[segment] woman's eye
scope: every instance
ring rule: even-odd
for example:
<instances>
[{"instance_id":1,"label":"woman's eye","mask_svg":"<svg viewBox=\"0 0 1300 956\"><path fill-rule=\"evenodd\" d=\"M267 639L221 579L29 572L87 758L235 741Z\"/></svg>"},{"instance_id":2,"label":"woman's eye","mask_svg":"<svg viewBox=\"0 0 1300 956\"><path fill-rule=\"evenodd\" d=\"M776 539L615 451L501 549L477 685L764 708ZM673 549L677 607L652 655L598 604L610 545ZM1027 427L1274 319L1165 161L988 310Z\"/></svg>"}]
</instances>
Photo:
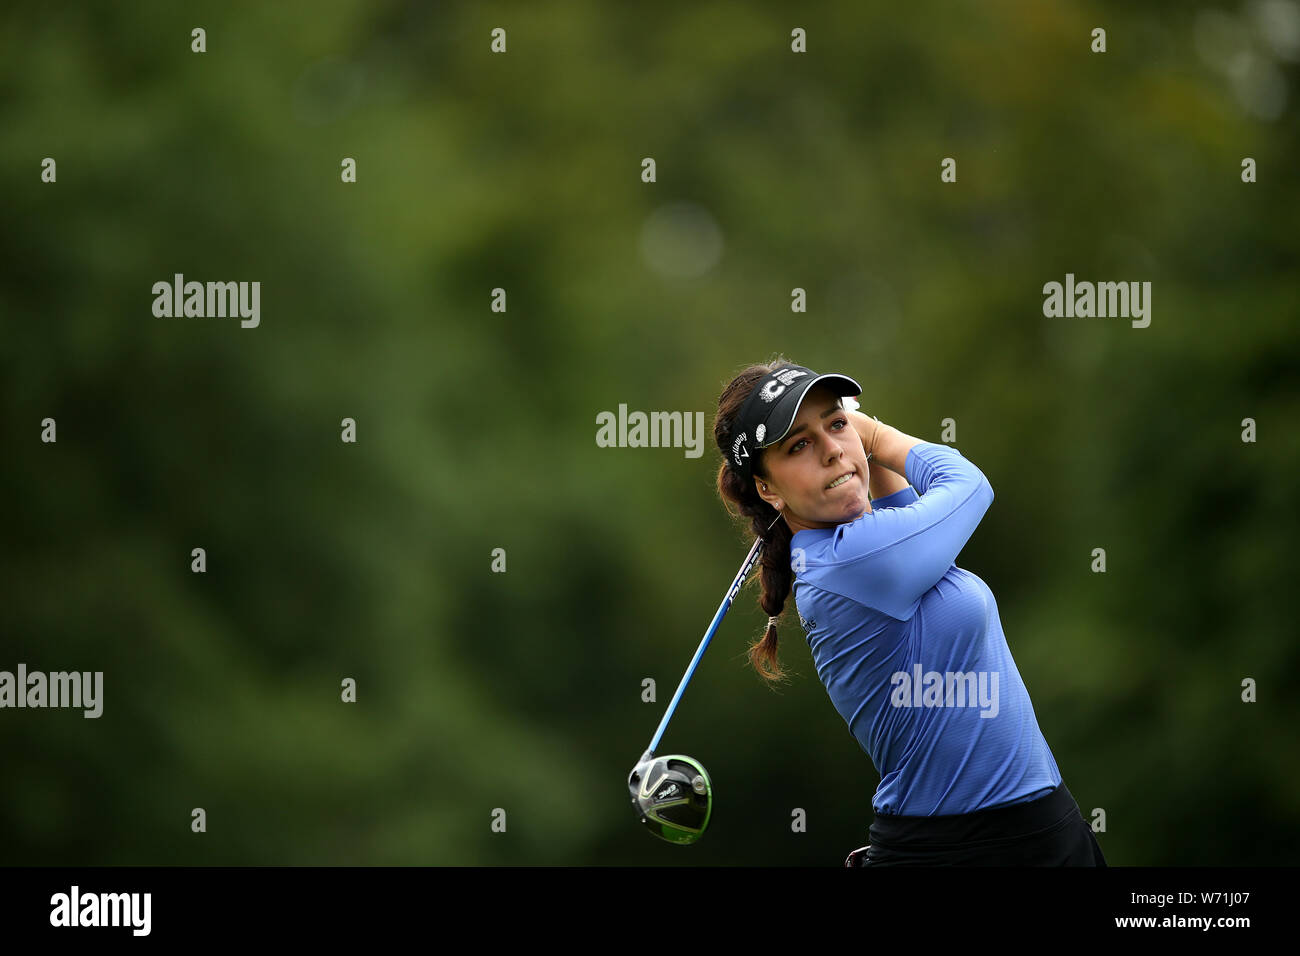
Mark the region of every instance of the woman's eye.
<instances>
[{"instance_id":1,"label":"woman's eye","mask_svg":"<svg viewBox=\"0 0 1300 956\"><path fill-rule=\"evenodd\" d=\"M790 455L796 453L806 441L806 439L801 439L792 446L789 451ZM848 423L846 419L838 419L832 424L835 425L847 426Z\"/></svg>"}]
</instances>

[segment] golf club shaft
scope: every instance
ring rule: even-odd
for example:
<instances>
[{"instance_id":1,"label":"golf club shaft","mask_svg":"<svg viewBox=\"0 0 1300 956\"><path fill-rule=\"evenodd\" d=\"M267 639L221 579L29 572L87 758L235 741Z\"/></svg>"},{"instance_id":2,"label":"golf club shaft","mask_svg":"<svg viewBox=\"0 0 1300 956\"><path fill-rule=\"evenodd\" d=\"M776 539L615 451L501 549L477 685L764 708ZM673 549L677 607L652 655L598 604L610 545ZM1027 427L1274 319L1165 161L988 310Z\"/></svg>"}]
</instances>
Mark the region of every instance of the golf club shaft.
<instances>
[{"instance_id":1,"label":"golf club shaft","mask_svg":"<svg viewBox=\"0 0 1300 956\"><path fill-rule=\"evenodd\" d=\"M756 538L738 573L717 610L666 711L642 759L647 759L653 756L684 691L715 632L744 582L745 578L759 557L763 543L763 538Z\"/></svg>"}]
</instances>

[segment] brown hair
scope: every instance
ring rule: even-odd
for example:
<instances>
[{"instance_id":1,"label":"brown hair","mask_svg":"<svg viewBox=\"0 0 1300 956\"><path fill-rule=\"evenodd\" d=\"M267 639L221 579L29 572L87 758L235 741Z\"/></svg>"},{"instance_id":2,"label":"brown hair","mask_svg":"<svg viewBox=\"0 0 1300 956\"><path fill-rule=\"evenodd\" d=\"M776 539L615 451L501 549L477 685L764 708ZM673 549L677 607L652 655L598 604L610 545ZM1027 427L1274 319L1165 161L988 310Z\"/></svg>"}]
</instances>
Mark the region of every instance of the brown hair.
<instances>
[{"instance_id":1,"label":"brown hair","mask_svg":"<svg viewBox=\"0 0 1300 956\"><path fill-rule=\"evenodd\" d=\"M759 496L752 480L744 480L727 465L726 458L736 419L744 402L758 382L770 372L782 366L796 364L777 354L769 363L746 366L724 389L720 396L714 424L714 437L723 458L717 477L717 490L730 515L749 519L750 537L760 537L764 541L759 563L762 592L758 603L770 617L777 617L782 613L793 584L790 546L792 534L785 520L775 520L780 512ZM761 639L750 646L748 654L751 665L769 684L785 680L786 673L777 658L777 628L770 620ZM753 473L760 478L767 478L761 451L753 461Z\"/></svg>"}]
</instances>

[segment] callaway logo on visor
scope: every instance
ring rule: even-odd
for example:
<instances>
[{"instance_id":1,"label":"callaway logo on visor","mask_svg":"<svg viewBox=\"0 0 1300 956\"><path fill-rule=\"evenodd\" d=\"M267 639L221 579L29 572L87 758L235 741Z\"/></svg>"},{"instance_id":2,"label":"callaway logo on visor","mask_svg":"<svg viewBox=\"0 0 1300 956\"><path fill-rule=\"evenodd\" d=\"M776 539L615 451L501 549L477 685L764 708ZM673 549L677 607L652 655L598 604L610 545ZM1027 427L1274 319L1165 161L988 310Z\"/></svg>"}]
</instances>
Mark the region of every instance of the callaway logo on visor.
<instances>
[{"instance_id":1,"label":"callaway logo on visor","mask_svg":"<svg viewBox=\"0 0 1300 956\"><path fill-rule=\"evenodd\" d=\"M760 391L759 396L764 402L770 403L778 398L795 380L808 374L804 371L794 370L784 370L774 374L773 379L767 382ZM756 440L761 441L761 435Z\"/></svg>"},{"instance_id":2,"label":"callaway logo on visor","mask_svg":"<svg viewBox=\"0 0 1300 956\"><path fill-rule=\"evenodd\" d=\"M742 431L732 444L732 452L733 458L738 468L743 467L741 461L741 457L749 457L748 449L745 445L747 438L747 434Z\"/></svg>"},{"instance_id":3,"label":"callaway logo on visor","mask_svg":"<svg viewBox=\"0 0 1300 956\"><path fill-rule=\"evenodd\" d=\"M806 370L785 368L770 374L769 377L757 391L756 395L762 402L770 404L778 399L794 381L811 374ZM746 469L742 459L751 457L748 442L748 430L737 435L731 446L732 459L738 469ZM754 429L754 441L757 447L761 447L767 432L766 423L759 422Z\"/></svg>"}]
</instances>

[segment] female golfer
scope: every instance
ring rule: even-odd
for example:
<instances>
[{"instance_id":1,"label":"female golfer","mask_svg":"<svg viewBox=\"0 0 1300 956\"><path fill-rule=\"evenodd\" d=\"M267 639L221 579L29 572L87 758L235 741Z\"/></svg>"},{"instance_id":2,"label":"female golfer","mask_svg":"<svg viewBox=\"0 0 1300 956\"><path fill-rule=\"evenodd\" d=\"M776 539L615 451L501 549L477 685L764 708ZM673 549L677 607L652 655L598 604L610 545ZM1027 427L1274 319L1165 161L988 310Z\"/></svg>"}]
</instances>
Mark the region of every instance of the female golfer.
<instances>
[{"instance_id":1,"label":"female golfer","mask_svg":"<svg viewBox=\"0 0 1300 956\"><path fill-rule=\"evenodd\" d=\"M819 677L838 711L880 775L866 847L853 851L845 865L1107 865L1090 826L1063 782L1004 637L994 596L983 580L953 563L995 497L985 474L950 446L922 441L854 410L862 387L846 375L822 375L779 358L772 363L747 367L721 393L713 433L725 460L718 474L718 493L749 520L752 533L762 537L760 604L770 616L763 638L748 651L752 665L767 680L781 680L776 625L791 589Z\"/></svg>"}]
</instances>

